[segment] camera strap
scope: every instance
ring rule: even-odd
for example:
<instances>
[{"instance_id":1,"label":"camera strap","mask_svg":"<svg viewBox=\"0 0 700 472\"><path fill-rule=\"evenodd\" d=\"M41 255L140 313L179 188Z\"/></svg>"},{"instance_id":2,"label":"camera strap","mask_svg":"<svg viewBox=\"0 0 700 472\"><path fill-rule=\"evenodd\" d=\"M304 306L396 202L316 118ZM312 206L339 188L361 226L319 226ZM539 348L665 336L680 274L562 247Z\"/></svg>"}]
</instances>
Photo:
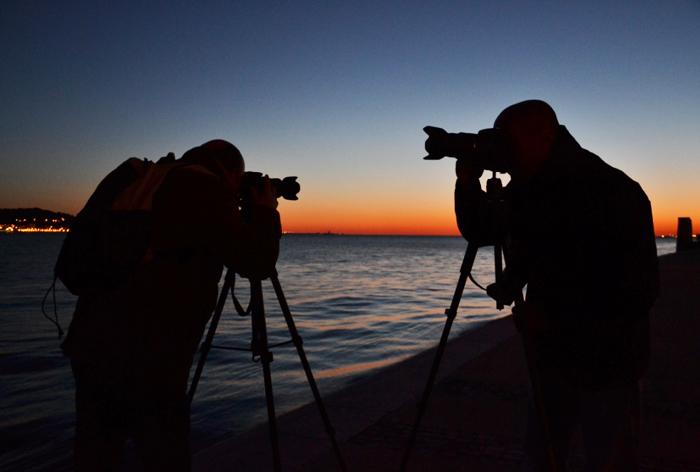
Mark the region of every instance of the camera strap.
<instances>
[{"instance_id":1,"label":"camera strap","mask_svg":"<svg viewBox=\"0 0 700 472\"><path fill-rule=\"evenodd\" d=\"M235 309L238 315L242 317L249 316L251 313L251 308L252 304L250 298L246 309L243 308L235 294L235 274L231 279L231 285L230 290L232 297Z\"/></svg>"},{"instance_id":2,"label":"camera strap","mask_svg":"<svg viewBox=\"0 0 700 472\"><path fill-rule=\"evenodd\" d=\"M41 306L41 310L44 317L55 325L59 339L63 338L64 332L59 322L58 315L56 297L56 283L57 277L55 275L51 285L46 291L42 300ZM54 317L52 318L48 315L45 308L47 299L50 293L52 295L53 309L53 313Z\"/></svg>"}]
</instances>

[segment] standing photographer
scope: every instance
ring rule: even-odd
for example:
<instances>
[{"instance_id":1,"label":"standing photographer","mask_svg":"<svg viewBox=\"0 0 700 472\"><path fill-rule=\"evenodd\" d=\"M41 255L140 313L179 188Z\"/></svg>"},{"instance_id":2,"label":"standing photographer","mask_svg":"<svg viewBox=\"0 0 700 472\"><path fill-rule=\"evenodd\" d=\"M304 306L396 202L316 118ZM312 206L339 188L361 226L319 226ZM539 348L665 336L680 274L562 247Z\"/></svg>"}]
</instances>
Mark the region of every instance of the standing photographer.
<instances>
[{"instance_id":1,"label":"standing photographer","mask_svg":"<svg viewBox=\"0 0 700 472\"><path fill-rule=\"evenodd\" d=\"M455 210L460 231L468 241L482 246L501 242L510 256L502 281L489 287L489 295L509 305L527 284L527 301L513 310L518 326L528 345L531 371L536 372L535 399L539 408L532 408L528 428L528 463L536 470L565 470L569 445L575 425L581 425L589 470L637 470L636 455L639 414L639 380L647 367L649 351L649 312L659 290L655 241L650 203L639 184L581 147L558 120L552 108L543 101L530 100L507 107L496 119L494 128L502 134L510 150L507 160L511 180L505 190L508 207L507 215L500 215L509 230L505 241L497 241L493 229L499 226L478 180L483 171L476 160L458 159L456 169ZM439 145L440 136L428 138L426 149Z\"/></svg>"},{"instance_id":2,"label":"standing photographer","mask_svg":"<svg viewBox=\"0 0 700 472\"><path fill-rule=\"evenodd\" d=\"M78 471L116 470L122 461L126 439L134 439L139 458L146 470L190 470L189 411L186 399L188 376L194 354L217 299L217 288L224 264L245 276L264 278L272 273L277 259L281 232L276 198L266 177L261 188L250 188L252 210L243 218L239 209L241 183L244 171L243 157L235 146L223 140L213 140L190 150L178 161L155 165L120 192L105 208L129 211L136 208L148 215L149 229L148 247L140 261L124 280L108 284L90 283L81 289L75 313L63 349L71 359L76 383L76 430L75 463ZM95 209L97 198L91 198L83 212L87 215L100 213Z\"/></svg>"}]
</instances>

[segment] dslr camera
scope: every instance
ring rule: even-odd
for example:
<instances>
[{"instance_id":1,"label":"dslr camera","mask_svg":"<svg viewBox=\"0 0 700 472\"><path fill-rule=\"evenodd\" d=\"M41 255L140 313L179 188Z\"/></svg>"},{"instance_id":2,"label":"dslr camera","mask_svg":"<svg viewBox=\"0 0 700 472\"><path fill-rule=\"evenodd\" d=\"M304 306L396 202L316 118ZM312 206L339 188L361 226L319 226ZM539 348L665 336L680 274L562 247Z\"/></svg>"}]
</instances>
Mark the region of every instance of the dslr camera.
<instances>
[{"instance_id":1,"label":"dslr camera","mask_svg":"<svg viewBox=\"0 0 700 472\"><path fill-rule=\"evenodd\" d=\"M287 200L299 200L297 195L300 190L300 185L297 181L297 176L289 176L281 179L277 178L270 178L272 190L276 198L282 197ZM244 203L251 200L251 188L261 189L263 185L264 179L262 172L251 172L245 171L241 185L241 198Z\"/></svg>"},{"instance_id":2,"label":"dslr camera","mask_svg":"<svg viewBox=\"0 0 700 472\"><path fill-rule=\"evenodd\" d=\"M437 160L448 157L473 161L474 165L480 168L500 173L509 172L512 153L512 144L503 131L497 128L488 128L475 133L449 133L440 127L426 126L423 130L428 136L425 143L425 148L428 153L423 159L430 160Z\"/></svg>"}]
</instances>

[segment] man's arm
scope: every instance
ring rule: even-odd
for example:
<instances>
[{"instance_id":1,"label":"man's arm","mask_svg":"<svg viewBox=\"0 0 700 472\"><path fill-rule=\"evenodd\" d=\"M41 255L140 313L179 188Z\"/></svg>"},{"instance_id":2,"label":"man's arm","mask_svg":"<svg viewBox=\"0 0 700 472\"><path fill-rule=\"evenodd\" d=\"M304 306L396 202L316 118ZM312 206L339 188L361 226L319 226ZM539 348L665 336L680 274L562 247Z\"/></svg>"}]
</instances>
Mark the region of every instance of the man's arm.
<instances>
[{"instance_id":1,"label":"man's arm","mask_svg":"<svg viewBox=\"0 0 700 472\"><path fill-rule=\"evenodd\" d=\"M265 178L261 189L251 188L252 197L249 210L244 218L235 201L225 210L225 214L222 220L223 228L222 235L229 235L229 240L222 240L219 244L224 262L228 267L247 277L262 279L271 275L274 271L279 251L279 240L281 236L281 229L280 216L276 209L277 203L272 191L269 179Z\"/></svg>"},{"instance_id":2,"label":"man's arm","mask_svg":"<svg viewBox=\"0 0 700 472\"><path fill-rule=\"evenodd\" d=\"M648 199L639 185L634 182L630 187L624 186L611 201L612 209L610 216L614 219L610 223L616 244L616 250L619 254L617 276L617 305L635 311L649 311L658 295L659 289L658 263L651 205Z\"/></svg>"},{"instance_id":3,"label":"man's arm","mask_svg":"<svg viewBox=\"0 0 700 472\"><path fill-rule=\"evenodd\" d=\"M494 238L490 221L490 213L485 192L481 188L479 179L483 173L483 169L475 167L472 162L465 159L457 159L456 170L457 179L455 187L455 211L458 227L462 235L467 241L481 246L493 244Z\"/></svg>"},{"instance_id":4,"label":"man's arm","mask_svg":"<svg viewBox=\"0 0 700 472\"><path fill-rule=\"evenodd\" d=\"M154 200L154 211L156 218L154 229L155 248L164 252L188 249L203 250L214 255L227 266L244 275L264 278L272 273L278 256L281 231L279 215L272 202L264 203L253 200L249 219L245 221L239 209L237 197L229 193L221 180L213 174L197 166L188 166L171 171Z\"/></svg>"}]
</instances>

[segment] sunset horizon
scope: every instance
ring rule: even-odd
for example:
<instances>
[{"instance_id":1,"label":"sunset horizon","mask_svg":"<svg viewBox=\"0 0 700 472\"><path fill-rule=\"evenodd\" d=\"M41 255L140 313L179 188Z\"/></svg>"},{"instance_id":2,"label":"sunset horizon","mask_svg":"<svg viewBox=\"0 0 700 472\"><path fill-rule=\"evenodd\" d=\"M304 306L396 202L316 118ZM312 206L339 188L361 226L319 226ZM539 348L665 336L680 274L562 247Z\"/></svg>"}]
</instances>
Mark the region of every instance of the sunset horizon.
<instances>
[{"instance_id":1,"label":"sunset horizon","mask_svg":"<svg viewBox=\"0 0 700 472\"><path fill-rule=\"evenodd\" d=\"M166 10L153 5L32 5L10 2L2 19L7 47L1 54L8 67L0 79L4 108L0 131L3 171L0 177L0 207L33 206L76 214L103 177L132 155L155 161L172 151L178 158L189 149L215 138L227 139L241 150L248 170L266 173L273 177L299 176L300 201L279 203L282 221L286 231L458 235L453 212L454 160L425 161L423 126L439 126L450 132L474 132L490 127L504 107L533 97L548 102L578 143L639 183L651 201L657 234L675 234L677 217L689 217L700 225L700 89L696 86L700 67L697 5L607 4L593 8L585 2L541 8L527 2L384 6L359 5L298 7L235 4L203 7L183 4Z\"/></svg>"}]
</instances>

